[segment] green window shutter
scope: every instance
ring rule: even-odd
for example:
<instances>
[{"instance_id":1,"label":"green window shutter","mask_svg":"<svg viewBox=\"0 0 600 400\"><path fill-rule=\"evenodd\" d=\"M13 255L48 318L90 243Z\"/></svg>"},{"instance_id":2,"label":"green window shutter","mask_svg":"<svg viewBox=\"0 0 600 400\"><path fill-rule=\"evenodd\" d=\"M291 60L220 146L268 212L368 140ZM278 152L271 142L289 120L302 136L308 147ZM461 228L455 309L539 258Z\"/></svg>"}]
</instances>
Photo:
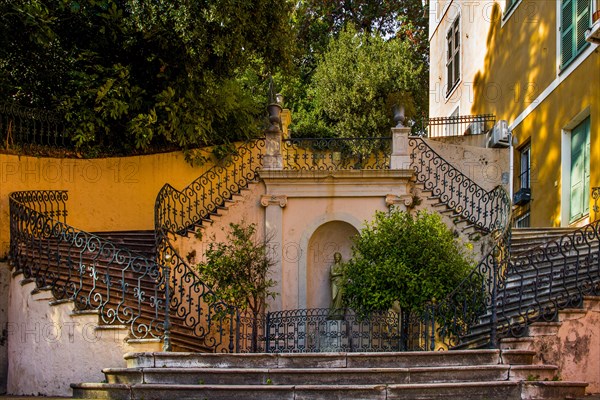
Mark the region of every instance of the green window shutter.
<instances>
[{"instance_id":1,"label":"green window shutter","mask_svg":"<svg viewBox=\"0 0 600 400\"><path fill-rule=\"evenodd\" d=\"M589 28L590 24L590 0L577 0L576 19L576 31L575 35L576 49L577 53L586 47L587 47L588 43L585 38L585 31Z\"/></svg>"},{"instance_id":2,"label":"green window shutter","mask_svg":"<svg viewBox=\"0 0 600 400\"><path fill-rule=\"evenodd\" d=\"M561 66L566 65L575 55L573 35L574 28L573 19L574 4L572 3L577 0L563 0L561 10Z\"/></svg>"},{"instance_id":3,"label":"green window shutter","mask_svg":"<svg viewBox=\"0 0 600 400\"><path fill-rule=\"evenodd\" d=\"M584 127L584 131L586 136L585 144L584 173L584 189L583 206L583 210L584 214L589 212L590 188L590 174L591 142L590 138L591 134L590 125L590 119L589 116L583 123Z\"/></svg>"},{"instance_id":4,"label":"green window shutter","mask_svg":"<svg viewBox=\"0 0 600 400\"><path fill-rule=\"evenodd\" d=\"M570 223L588 213L589 205L590 169L590 120L589 117L571 131L571 167L570 178L571 182L570 205Z\"/></svg>"}]
</instances>

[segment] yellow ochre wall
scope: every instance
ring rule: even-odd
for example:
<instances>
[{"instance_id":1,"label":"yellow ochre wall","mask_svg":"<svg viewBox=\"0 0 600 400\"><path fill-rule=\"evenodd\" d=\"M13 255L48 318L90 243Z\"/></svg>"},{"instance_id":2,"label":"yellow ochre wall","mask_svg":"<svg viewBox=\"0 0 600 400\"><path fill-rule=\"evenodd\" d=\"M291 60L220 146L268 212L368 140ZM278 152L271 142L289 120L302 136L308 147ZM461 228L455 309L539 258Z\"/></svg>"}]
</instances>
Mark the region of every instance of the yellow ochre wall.
<instances>
[{"instance_id":1,"label":"yellow ochre wall","mask_svg":"<svg viewBox=\"0 0 600 400\"><path fill-rule=\"evenodd\" d=\"M438 25L431 19L442 13L444 4L436 6L435 0L431 0L430 27L436 27L430 33L431 54L430 97L430 116L449 116L459 104L461 115L494 113L497 120L507 120L512 127L515 138L514 186L518 189L520 168L518 147L531 140L531 181L532 196L530 226L553 226L568 225L568 221L561 221L562 171L561 148L564 137L563 132L576 117L589 110L591 125L590 187L600 186L600 51L597 45L591 44L592 53L588 56L585 51L564 71L559 71L558 61L559 45L557 41L557 0L521 0L511 13L504 13L506 0L484 0L476 2L451 1ZM459 12L461 20L461 82L449 99L440 92L440 85L446 82L446 34L454 18ZM535 108L519 123L514 123L527 108ZM594 204L590 198L590 221L598 219L592 208ZM540 97L548 88L556 86L545 98Z\"/></svg>"},{"instance_id":2,"label":"yellow ochre wall","mask_svg":"<svg viewBox=\"0 0 600 400\"><path fill-rule=\"evenodd\" d=\"M529 107L536 107L521 123L513 127L516 149L530 140L531 146L531 184L532 196L530 226L555 226L568 225L568 221L561 221L562 162L561 157L562 131L575 117L588 108L591 118L591 132L590 187L600 186L600 121L600 60L598 48L589 56L578 66L545 98L540 100L539 96L568 70L559 72L558 60L559 48L557 41L557 2L541 0L524 0L510 17L502 19L500 5L496 2L487 37L487 46L484 66L476 75L474 81L474 100L471 113L476 114L491 112L512 124L519 115ZM515 150L515 190L519 188L519 152ZM595 213L590 209L590 221L596 219ZM590 198L590 208L594 205Z\"/></svg>"},{"instance_id":3,"label":"yellow ochre wall","mask_svg":"<svg viewBox=\"0 0 600 400\"><path fill-rule=\"evenodd\" d=\"M29 190L68 190L69 198L67 205L68 214L67 223L79 229L89 231L153 229L153 212L156 195L165 183L169 183L177 189L182 189L213 165L207 164L201 167L191 167L185 160L181 152L159 154L121 158L111 158L84 160L78 159L39 158L0 154L0 258L7 255L9 240L9 213L8 194L14 191Z\"/></svg>"}]
</instances>

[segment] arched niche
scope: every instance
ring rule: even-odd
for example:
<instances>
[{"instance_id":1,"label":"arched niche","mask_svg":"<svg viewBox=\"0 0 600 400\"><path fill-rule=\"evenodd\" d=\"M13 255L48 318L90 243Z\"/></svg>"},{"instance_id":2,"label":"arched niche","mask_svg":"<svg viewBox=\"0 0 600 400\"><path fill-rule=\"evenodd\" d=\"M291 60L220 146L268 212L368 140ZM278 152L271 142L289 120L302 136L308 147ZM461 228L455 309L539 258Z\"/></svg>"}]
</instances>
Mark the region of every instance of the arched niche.
<instances>
[{"instance_id":1,"label":"arched niche","mask_svg":"<svg viewBox=\"0 0 600 400\"><path fill-rule=\"evenodd\" d=\"M319 226L310 237L308 244L306 255L306 308L329 308L331 299L331 290L329 278L330 268L334 261L334 253L338 252L341 253L343 262L351 257L352 237L358 234L358 230L354 226L347 222L337 220L327 222Z\"/></svg>"}]
</instances>

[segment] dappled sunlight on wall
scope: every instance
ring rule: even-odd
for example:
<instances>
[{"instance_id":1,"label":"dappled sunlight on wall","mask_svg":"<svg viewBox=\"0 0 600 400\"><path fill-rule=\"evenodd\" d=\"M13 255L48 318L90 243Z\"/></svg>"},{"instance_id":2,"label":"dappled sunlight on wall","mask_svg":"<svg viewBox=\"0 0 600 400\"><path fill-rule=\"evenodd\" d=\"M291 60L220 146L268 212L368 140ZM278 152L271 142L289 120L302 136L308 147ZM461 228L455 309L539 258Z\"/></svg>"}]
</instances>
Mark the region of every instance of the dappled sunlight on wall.
<instances>
[{"instance_id":1,"label":"dappled sunlight on wall","mask_svg":"<svg viewBox=\"0 0 600 400\"><path fill-rule=\"evenodd\" d=\"M541 92L554 78L556 53L555 49L554 16L549 7L556 7L555 2L544 1L524 1L518 5L511 16L504 20L500 5L495 2L490 17L491 22L486 41L487 45L484 67L475 76L473 81L474 91L474 100L471 110L471 114L495 113L498 120L505 119L510 122L525 108L530 105Z\"/></svg>"}]
</instances>

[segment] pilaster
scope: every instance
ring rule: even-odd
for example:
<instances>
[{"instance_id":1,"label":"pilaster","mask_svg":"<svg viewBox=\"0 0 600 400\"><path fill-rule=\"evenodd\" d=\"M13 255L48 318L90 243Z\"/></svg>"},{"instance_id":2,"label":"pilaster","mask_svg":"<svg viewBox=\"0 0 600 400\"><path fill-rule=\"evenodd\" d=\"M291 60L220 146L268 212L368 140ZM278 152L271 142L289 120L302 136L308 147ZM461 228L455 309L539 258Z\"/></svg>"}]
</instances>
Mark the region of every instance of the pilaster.
<instances>
[{"instance_id":1,"label":"pilaster","mask_svg":"<svg viewBox=\"0 0 600 400\"><path fill-rule=\"evenodd\" d=\"M276 195L266 194L261 196L260 203L265 208L265 238L268 242L273 263L271 277L276 283L274 290L278 294L275 299L268 299L270 311L282 310L283 282L283 209L287 204L287 195Z\"/></svg>"}]
</instances>

